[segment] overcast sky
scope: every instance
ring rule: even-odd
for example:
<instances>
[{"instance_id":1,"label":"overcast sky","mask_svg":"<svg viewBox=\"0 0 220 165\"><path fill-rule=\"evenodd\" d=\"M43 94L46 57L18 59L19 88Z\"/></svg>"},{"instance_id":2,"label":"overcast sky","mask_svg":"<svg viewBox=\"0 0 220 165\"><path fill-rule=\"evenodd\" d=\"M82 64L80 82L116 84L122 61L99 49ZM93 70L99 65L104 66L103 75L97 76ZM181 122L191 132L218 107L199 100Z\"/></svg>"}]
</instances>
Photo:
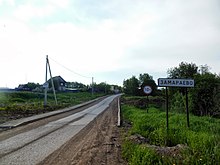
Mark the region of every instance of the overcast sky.
<instances>
[{"instance_id":1,"label":"overcast sky","mask_svg":"<svg viewBox=\"0 0 220 165\"><path fill-rule=\"evenodd\" d=\"M128 79L133 75L137 76L141 73L148 73L153 76L155 80L160 77L167 77L167 69L177 66L183 61L189 63L193 62L198 66L206 64L211 67L211 72L219 74L220 70L220 0L101 0L0 0L0 87L15 87L26 82L44 83L45 79L46 57L48 54L53 76L61 75L66 81L76 81L88 84L92 82L91 77L94 77L94 81L98 83L105 81L110 84L115 84L122 85L124 79ZM63 67L64 66L73 71L71 72ZM82 76L72 73L74 72L78 73Z\"/></svg>"}]
</instances>

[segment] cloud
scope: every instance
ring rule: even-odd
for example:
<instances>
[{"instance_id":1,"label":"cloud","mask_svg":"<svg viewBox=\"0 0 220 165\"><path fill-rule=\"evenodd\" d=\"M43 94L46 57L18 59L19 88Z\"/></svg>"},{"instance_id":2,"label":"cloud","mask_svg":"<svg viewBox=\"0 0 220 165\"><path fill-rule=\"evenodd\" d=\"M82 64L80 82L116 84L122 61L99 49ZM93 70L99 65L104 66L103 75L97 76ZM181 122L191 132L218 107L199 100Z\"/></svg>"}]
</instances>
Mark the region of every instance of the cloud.
<instances>
[{"instance_id":1,"label":"cloud","mask_svg":"<svg viewBox=\"0 0 220 165\"><path fill-rule=\"evenodd\" d=\"M15 5L15 1L13 0L0 0L0 5L7 4L5 5L14 6Z\"/></svg>"},{"instance_id":2,"label":"cloud","mask_svg":"<svg viewBox=\"0 0 220 165\"><path fill-rule=\"evenodd\" d=\"M0 51L3 54L1 63L1 74L6 76L14 74L15 70L10 67L9 63L16 67L16 78L17 83L24 82L24 77L28 77L28 81L44 82L45 56L47 54L52 58L69 68L83 75L98 77L99 81L103 79L110 81L111 77L117 83L130 75L147 72L152 74L166 76L166 72L168 68L176 66L183 61L190 62L194 62L199 65L206 64L211 66L215 72L220 70L218 62L220 50L220 21L218 18L220 13L218 0L195 0L191 1L169 0L163 1L139 0L135 1L131 0L93 1L71 1L67 0L63 1L56 0L34 1L11 1L11 3L6 5L6 1L0 0L1 9L0 24L0 44L4 46ZM82 80L76 75L70 73L52 61L53 75L61 75L68 81ZM11 82L12 76L4 82ZM85 81L90 83L90 79ZM14 58L16 61L9 60ZM2 71L6 69L7 73Z\"/></svg>"},{"instance_id":3,"label":"cloud","mask_svg":"<svg viewBox=\"0 0 220 165\"><path fill-rule=\"evenodd\" d=\"M207 1L192 1L195 3L188 2L188 3L177 1L171 1L167 1L167 3L160 7L157 13L153 12L154 18L150 25L144 28L150 33L145 38L141 45L135 45L129 52L129 58L136 58L137 63L140 67L145 66L144 61L151 61L151 69L162 70L159 68L165 68L169 65L177 65L182 61L194 62L199 63L205 63L209 61L216 57L216 54L219 54L220 34L219 28L220 26L219 21L216 16L220 14L212 11L215 7L217 11L216 5L217 1L213 1L210 3ZM152 61L156 64L162 67L156 67L152 65ZM217 66L214 60L211 64Z\"/></svg>"},{"instance_id":4,"label":"cloud","mask_svg":"<svg viewBox=\"0 0 220 165\"><path fill-rule=\"evenodd\" d=\"M23 21L28 21L34 18L45 17L51 15L55 10L56 9L52 6L39 7L35 7L29 4L27 5L23 5L19 6L17 10L14 13L14 17L15 17L20 20Z\"/></svg>"},{"instance_id":5,"label":"cloud","mask_svg":"<svg viewBox=\"0 0 220 165\"><path fill-rule=\"evenodd\" d=\"M46 0L47 5L48 4L51 4L57 6L59 8L63 8L64 9L68 8L70 4L70 0L61 0L63 1L57 0Z\"/></svg>"}]
</instances>

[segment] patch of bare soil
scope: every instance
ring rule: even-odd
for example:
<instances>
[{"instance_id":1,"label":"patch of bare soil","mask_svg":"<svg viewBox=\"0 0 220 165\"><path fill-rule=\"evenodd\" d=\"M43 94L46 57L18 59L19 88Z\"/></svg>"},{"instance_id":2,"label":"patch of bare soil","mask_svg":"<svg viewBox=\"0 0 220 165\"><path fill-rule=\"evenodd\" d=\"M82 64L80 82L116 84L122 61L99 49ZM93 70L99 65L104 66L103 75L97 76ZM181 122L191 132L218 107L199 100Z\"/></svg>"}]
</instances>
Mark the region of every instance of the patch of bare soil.
<instances>
[{"instance_id":1,"label":"patch of bare soil","mask_svg":"<svg viewBox=\"0 0 220 165\"><path fill-rule=\"evenodd\" d=\"M169 156L177 158L180 160L182 159L182 151L188 148L187 147L187 146L182 144L178 144L175 146L170 147L166 146L162 146L150 145L149 143L149 139L147 139L144 137L138 134L134 135L131 135L128 139L134 143L142 145L145 147L147 147L153 149L158 155L165 156Z\"/></svg>"},{"instance_id":2,"label":"patch of bare soil","mask_svg":"<svg viewBox=\"0 0 220 165\"><path fill-rule=\"evenodd\" d=\"M43 161L39 164L46 165L76 165L74 164L81 165L95 165L99 164L100 165L104 164L111 165L123 165L128 164L121 158L121 146L120 131L117 125L117 113L118 109L117 104L117 99L115 99L108 109L97 117L95 120L88 125L68 142L64 145L58 150L56 151Z\"/></svg>"}]
</instances>

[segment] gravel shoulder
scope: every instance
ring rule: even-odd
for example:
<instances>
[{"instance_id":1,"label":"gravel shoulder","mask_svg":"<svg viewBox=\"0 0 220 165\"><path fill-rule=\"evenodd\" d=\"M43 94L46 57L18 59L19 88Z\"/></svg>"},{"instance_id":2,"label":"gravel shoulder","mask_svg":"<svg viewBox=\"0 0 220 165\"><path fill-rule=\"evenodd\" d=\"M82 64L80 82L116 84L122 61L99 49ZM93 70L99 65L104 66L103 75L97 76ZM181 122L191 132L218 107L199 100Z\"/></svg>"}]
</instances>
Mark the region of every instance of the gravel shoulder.
<instances>
[{"instance_id":1,"label":"gravel shoulder","mask_svg":"<svg viewBox=\"0 0 220 165\"><path fill-rule=\"evenodd\" d=\"M121 145L120 128L117 127L117 114L118 110L117 99L115 99L107 109L97 117L89 124L69 141L60 148L54 152L45 159L38 165L61 165L65 164L66 165L70 164L72 165L76 164L78 165L83 164L88 164L92 165L103 164L113 165L117 164L122 165L128 164L121 158Z\"/></svg>"}]
</instances>

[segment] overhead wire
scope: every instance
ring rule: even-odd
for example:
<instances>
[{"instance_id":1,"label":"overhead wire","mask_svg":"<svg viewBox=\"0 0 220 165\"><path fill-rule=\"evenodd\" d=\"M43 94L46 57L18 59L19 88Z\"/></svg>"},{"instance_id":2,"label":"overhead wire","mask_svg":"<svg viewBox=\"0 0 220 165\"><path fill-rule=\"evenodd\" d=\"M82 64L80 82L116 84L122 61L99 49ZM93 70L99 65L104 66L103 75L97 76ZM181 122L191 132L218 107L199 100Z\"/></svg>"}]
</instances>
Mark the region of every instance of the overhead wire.
<instances>
[{"instance_id":1,"label":"overhead wire","mask_svg":"<svg viewBox=\"0 0 220 165\"><path fill-rule=\"evenodd\" d=\"M56 63L70 72L79 76L90 79L93 77L86 76L76 72L72 70L60 63L50 57L47 57Z\"/></svg>"}]
</instances>

